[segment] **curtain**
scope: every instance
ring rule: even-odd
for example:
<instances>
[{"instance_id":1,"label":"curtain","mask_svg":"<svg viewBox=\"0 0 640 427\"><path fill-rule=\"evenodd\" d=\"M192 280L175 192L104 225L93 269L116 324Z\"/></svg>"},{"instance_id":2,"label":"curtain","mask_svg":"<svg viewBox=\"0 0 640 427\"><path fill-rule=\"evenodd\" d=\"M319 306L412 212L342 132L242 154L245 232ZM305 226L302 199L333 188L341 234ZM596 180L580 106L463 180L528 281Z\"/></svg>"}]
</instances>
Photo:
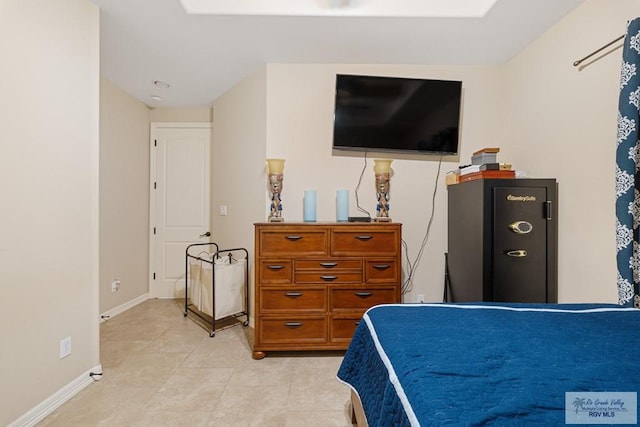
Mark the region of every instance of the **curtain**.
<instances>
[{"instance_id":1,"label":"curtain","mask_svg":"<svg viewBox=\"0 0 640 427\"><path fill-rule=\"evenodd\" d=\"M640 17L628 22L626 35L624 40L618 115L616 161L616 230L617 264L618 271L617 280L619 304L628 306L638 305L639 298L640 268L639 258L640 242L639 230L640 218L640 173L638 149L640 114L639 108L640 90Z\"/></svg>"}]
</instances>

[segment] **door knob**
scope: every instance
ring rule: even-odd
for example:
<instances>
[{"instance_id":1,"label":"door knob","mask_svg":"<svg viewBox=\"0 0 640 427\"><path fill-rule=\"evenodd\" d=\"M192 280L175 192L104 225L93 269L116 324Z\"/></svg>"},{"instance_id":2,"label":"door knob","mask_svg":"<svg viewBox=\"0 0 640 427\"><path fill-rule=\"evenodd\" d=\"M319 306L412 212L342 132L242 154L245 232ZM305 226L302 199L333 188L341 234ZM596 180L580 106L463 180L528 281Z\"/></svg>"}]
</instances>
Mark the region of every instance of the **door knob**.
<instances>
[{"instance_id":1,"label":"door knob","mask_svg":"<svg viewBox=\"0 0 640 427\"><path fill-rule=\"evenodd\" d=\"M206 232L205 233L200 235L199 237L210 237L211 235L212 234L208 231Z\"/></svg>"}]
</instances>

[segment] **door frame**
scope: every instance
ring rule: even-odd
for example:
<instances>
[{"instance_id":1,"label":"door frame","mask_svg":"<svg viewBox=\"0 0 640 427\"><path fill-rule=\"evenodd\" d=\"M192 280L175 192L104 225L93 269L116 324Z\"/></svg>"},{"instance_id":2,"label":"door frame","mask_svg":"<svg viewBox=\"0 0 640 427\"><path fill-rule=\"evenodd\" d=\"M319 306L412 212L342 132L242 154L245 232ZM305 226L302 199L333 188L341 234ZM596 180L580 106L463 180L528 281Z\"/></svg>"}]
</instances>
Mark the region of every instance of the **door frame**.
<instances>
[{"instance_id":1,"label":"door frame","mask_svg":"<svg viewBox=\"0 0 640 427\"><path fill-rule=\"evenodd\" d=\"M149 147L150 159L149 200L149 254L148 265L149 269L148 274L148 292L149 298L157 298L153 284L154 284L156 246L154 229L156 225L156 202L157 200L155 188L155 184L157 176L156 169L157 152L156 147L157 134L160 129L167 128L187 128L212 129L214 123L206 122L150 122L150 132ZM211 144L210 157L212 150L213 139L209 140ZM212 163L210 160L210 168Z\"/></svg>"}]
</instances>

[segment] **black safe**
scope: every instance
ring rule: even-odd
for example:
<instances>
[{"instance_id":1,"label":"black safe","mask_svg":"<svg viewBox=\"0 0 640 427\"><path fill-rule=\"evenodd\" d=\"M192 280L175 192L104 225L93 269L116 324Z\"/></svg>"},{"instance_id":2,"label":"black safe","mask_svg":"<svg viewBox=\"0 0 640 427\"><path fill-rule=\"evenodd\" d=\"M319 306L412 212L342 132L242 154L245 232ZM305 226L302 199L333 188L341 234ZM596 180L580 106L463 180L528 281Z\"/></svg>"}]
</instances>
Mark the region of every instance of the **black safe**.
<instances>
[{"instance_id":1,"label":"black safe","mask_svg":"<svg viewBox=\"0 0 640 427\"><path fill-rule=\"evenodd\" d=\"M448 250L447 259L448 282L447 299L451 302L504 302L557 303L557 187L555 179L479 179L448 186Z\"/></svg>"}]
</instances>

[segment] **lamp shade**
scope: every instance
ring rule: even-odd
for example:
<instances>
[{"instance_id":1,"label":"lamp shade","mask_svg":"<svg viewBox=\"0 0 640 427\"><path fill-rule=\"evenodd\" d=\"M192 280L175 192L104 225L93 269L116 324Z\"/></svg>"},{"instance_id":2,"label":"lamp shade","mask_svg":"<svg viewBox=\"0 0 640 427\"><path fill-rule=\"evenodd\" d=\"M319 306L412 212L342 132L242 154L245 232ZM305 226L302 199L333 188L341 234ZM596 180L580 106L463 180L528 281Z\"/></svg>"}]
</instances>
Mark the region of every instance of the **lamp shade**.
<instances>
[{"instance_id":1,"label":"lamp shade","mask_svg":"<svg viewBox=\"0 0 640 427\"><path fill-rule=\"evenodd\" d=\"M269 174L282 174L283 172L285 159L267 159L268 171Z\"/></svg>"},{"instance_id":2,"label":"lamp shade","mask_svg":"<svg viewBox=\"0 0 640 427\"><path fill-rule=\"evenodd\" d=\"M390 173L392 160L386 159L374 159L374 172L378 174L379 173Z\"/></svg>"}]
</instances>

